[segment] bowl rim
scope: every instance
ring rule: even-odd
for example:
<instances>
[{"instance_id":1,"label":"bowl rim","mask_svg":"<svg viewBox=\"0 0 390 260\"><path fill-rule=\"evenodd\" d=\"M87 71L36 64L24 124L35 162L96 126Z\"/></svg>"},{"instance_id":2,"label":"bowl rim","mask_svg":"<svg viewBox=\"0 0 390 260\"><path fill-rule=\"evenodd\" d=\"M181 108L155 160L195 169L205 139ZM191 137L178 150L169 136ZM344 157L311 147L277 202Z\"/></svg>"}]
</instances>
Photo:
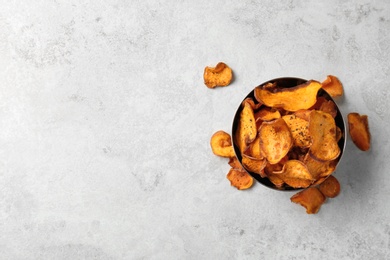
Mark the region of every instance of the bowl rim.
<instances>
[{"instance_id":1,"label":"bowl rim","mask_svg":"<svg viewBox=\"0 0 390 260\"><path fill-rule=\"evenodd\" d=\"M285 185L281 188L276 186L267 178L262 178L260 175L247 170L242 163L242 156L237 145L236 144L234 136L237 129L240 112L242 111L242 104L245 99L250 97L256 102L257 102L254 96L254 91L256 88L272 82L291 81L296 83L287 87L293 87L303 83L310 81L302 78L294 77L279 77L264 82L256 86L243 98L236 111L234 115L233 120L231 131L231 140L233 148L235 155L243 169L255 179L259 183L273 190L282 191L299 191L305 188L294 188ZM317 97L324 96L325 98L334 102L337 110L337 114L335 118L336 124L343 131L343 135L338 144L341 152L337 159L338 159L335 169L328 177L332 175L336 172L337 168L341 161L345 152L346 144L347 142L346 125L344 117L340 110L339 106L333 98L325 90L321 88L317 93Z\"/></svg>"}]
</instances>

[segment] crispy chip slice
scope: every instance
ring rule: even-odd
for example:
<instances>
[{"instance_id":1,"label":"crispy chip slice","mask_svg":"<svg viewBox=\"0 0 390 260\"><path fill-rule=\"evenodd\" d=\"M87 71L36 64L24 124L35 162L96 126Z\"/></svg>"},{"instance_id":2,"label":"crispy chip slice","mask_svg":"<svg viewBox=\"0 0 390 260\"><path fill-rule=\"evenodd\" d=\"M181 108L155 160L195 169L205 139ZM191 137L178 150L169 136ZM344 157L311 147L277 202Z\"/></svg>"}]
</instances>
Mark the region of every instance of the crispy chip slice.
<instances>
[{"instance_id":1,"label":"crispy chip slice","mask_svg":"<svg viewBox=\"0 0 390 260\"><path fill-rule=\"evenodd\" d=\"M231 83L233 76L232 70L229 66L222 62L220 62L215 66L217 67L205 67L203 76L204 78L204 84L209 88L214 88L218 86L223 87L223 86L227 86Z\"/></svg>"},{"instance_id":2,"label":"crispy chip slice","mask_svg":"<svg viewBox=\"0 0 390 260\"><path fill-rule=\"evenodd\" d=\"M322 103L319 109L321 111L328 113L334 118L337 116L337 108L335 103L331 100L326 100L326 101Z\"/></svg>"},{"instance_id":3,"label":"crispy chip slice","mask_svg":"<svg viewBox=\"0 0 390 260\"><path fill-rule=\"evenodd\" d=\"M305 157L303 161L309 171L313 177L314 179L318 180L318 179L323 177L325 178L334 172L336 168L337 160L325 161L320 161L314 158L308 153Z\"/></svg>"},{"instance_id":4,"label":"crispy chip slice","mask_svg":"<svg viewBox=\"0 0 390 260\"><path fill-rule=\"evenodd\" d=\"M309 133L312 139L312 143L309 150L310 155L318 160L323 161L327 161L336 159L340 154L341 151L336 140L336 124L334 118L329 114L318 110L314 110L310 113L309 128Z\"/></svg>"},{"instance_id":5,"label":"crispy chip slice","mask_svg":"<svg viewBox=\"0 0 390 260\"><path fill-rule=\"evenodd\" d=\"M332 175L331 175L323 181L318 187L321 192L327 197L332 198L336 197L340 192L340 190L341 190L339 181Z\"/></svg>"},{"instance_id":6,"label":"crispy chip slice","mask_svg":"<svg viewBox=\"0 0 390 260\"><path fill-rule=\"evenodd\" d=\"M245 99L244 100L242 103L243 107L245 103L249 103L251 106L253 110L254 111L260 108L263 105L260 103L255 103L255 101L251 98L249 97Z\"/></svg>"},{"instance_id":7,"label":"crispy chip slice","mask_svg":"<svg viewBox=\"0 0 390 260\"><path fill-rule=\"evenodd\" d=\"M335 97L339 97L343 95L343 88L342 84L338 78L332 75L328 75L326 79L322 82L322 87L330 96Z\"/></svg>"},{"instance_id":8,"label":"crispy chip slice","mask_svg":"<svg viewBox=\"0 0 390 260\"><path fill-rule=\"evenodd\" d=\"M341 128L337 126L336 129L336 141L339 142L341 138L345 137L344 136L344 134L341 129Z\"/></svg>"},{"instance_id":9,"label":"crispy chip slice","mask_svg":"<svg viewBox=\"0 0 390 260\"><path fill-rule=\"evenodd\" d=\"M246 171L241 171L231 168L228 173L227 176L227 178L230 182L232 187L233 186L237 188L237 189L242 190L249 189L253 184L253 177L249 175Z\"/></svg>"},{"instance_id":10,"label":"crispy chip slice","mask_svg":"<svg viewBox=\"0 0 390 260\"><path fill-rule=\"evenodd\" d=\"M245 171L237 158L238 157L232 157L230 158L228 163L231 167L232 168L236 170L243 171Z\"/></svg>"},{"instance_id":11,"label":"crispy chip slice","mask_svg":"<svg viewBox=\"0 0 390 260\"><path fill-rule=\"evenodd\" d=\"M278 188L282 188L284 184L284 182L280 177L279 178L277 174L268 174L267 176L270 181Z\"/></svg>"},{"instance_id":12,"label":"crispy chip slice","mask_svg":"<svg viewBox=\"0 0 390 260\"><path fill-rule=\"evenodd\" d=\"M245 168L249 171L260 175L262 177L266 177L266 175L264 173L264 169L267 163L265 159L261 160L256 160L246 157L242 157L242 163Z\"/></svg>"},{"instance_id":13,"label":"crispy chip slice","mask_svg":"<svg viewBox=\"0 0 390 260\"><path fill-rule=\"evenodd\" d=\"M349 113L347 118L348 122L349 129L349 133L353 142L360 150L364 151L368 151L370 148L370 141L371 137L369 129L368 119L368 115L360 115L359 113L353 112L354 113Z\"/></svg>"},{"instance_id":14,"label":"crispy chip slice","mask_svg":"<svg viewBox=\"0 0 390 260\"><path fill-rule=\"evenodd\" d=\"M285 121L281 118L268 122L263 122L259 129L260 143L262 153L269 163L274 164L278 163L289 151L293 144L293 140L289 129Z\"/></svg>"},{"instance_id":15,"label":"crispy chip slice","mask_svg":"<svg viewBox=\"0 0 390 260\"><path fill-rule=\"evenodd\" d=\"M235 157L235 155L231 140L231 135L221 130L219 130L213 134L211 138L210 143L212 150L213 153L218 156L232 158L230 157Z\"/></svg>"},{"instance_id":16,"label":"crispy chip slice","mask_svg":"<svg viewBox=\"0 0 390 260\"><path fill-rule=\"evenodd\" d=\"M281 160L279 163L273 164L267 163L265 168L264 169L265 174L266 176L273 175L277 175L282 173L282 171L284 163L281 163Z\"/></svg>"},{"instance_id":17,"label":"crispy chip slice","mask_svg":"<svg viewBox=\"0 0 390 260\"><path fill-rule=\"evenodd\" d=\"M314 178L313 177L304 163L298 160L290 160L285 163L283 167L282 172L278 177L282 179L285 183L294 188L305 188L311 185L314 180Z\"/></svg>"},{"instance_id":18,"label":"crispy chip slice","mask_svg":"<svg viewBox=\"0 0 390 260\"><path fill-rule=\"evenodd\" d=\"M255 88L254 94L256 99L260 102L264 104L269 107L280 108L289 111L296 111L302 109L308 109L316 103L317 93L321 87L321 83L311 80L307 82L294 87L290 88L275 89L274 92L260 86Z\"/></svg>"},{"instance_id":19,"label":"crispy chip slice","mask_svg":"<svg viewBox=\"0 0 390 260\"><path fill-rule=\"evenodd\" d=\"M249 143L250 143L256 138L257 134L256 122L255 121L253 109L250 103L248 102L244 102L243 104L243 108L240 114L240 118L238 124L237 130L235 134L236 142L239 147L240 152L242 153L246 150Z\"/></svg>"},{"instance_id":20,"label":"crispy chip slice","mask_svg":"<svg viewBox=\"0 0 390 260\"><path fill-rule=\"evenodd\" d=\"M286 115L282 117L288 126L292 136L294 142L294 146L303 147L305 148L310 146L311 142L311 139L309 133L309 121L303 119L298 117L294 114L290 114L292 115Z\"/></svg>"},{"instance_id":21,"label":"crispy chip slice","mask_svg":"<svg viewBox=\"0 0 390 260\"><path fill-rule=\"evenodd\" d=\"M317 214L322 204L325 202L326 198L319 190L318 188L314 187L310 187L297 193L293 195L290 199L293 202L299 204L304 207L306 208L306 213L309 214Z\"/></svg>"},{"instance_id":22,"label":"crispy chip slice","mask_svg":"<svg viewBox=\"0 0 390 260\"><path fill-rule=\"evenodd\" d=\"M296 117L303 119L307 121L311 120L310 119L310 114L312 110L306 109L302 109L300 110L299 110L294 113Z\"/></svg>"},{"instance_id":23,"label":"crispy chip slice","mask_svg":"<svg viewBox=\"0 0 390 260\"><path fill-rule=\"evenodd\" d=\"M254 141L249 144L245 150L242 155L245 157L246 157L257 160L262 160L264 157L261 151L260 142L260 136L258 135L254 140Z\"/></svg>"},{"instance_id":24,"label":"crispy chip slice","mask_svg":"<svg viewBox=\"0 0 390 260\"><path fill-rule=\"evenodd\" d=\"M255 113L255 119L257 120L259 119L263 121L271 121L280 118L281 116L280 112L276 109L267 107L263 107Z\"/></svg>"}]
</instances>

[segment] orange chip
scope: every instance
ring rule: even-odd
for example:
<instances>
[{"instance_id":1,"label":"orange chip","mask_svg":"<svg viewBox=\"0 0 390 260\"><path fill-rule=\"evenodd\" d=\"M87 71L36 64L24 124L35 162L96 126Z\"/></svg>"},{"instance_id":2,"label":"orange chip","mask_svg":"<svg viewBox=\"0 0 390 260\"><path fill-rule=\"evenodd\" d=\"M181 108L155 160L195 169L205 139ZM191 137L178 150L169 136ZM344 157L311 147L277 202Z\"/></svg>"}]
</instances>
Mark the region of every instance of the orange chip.
<instances>
[{"instance_id":1,"label":"orange chip","mask_svg":"<svg viewBox=\"0 0 390 260\"><path fill-rule=\"evenodd\" d=\"M335 103L331 100L325 100L321 105L319 109L321 111L328 113L334 118L337 116L337 108Z\"/></svg>"},{"instance_id":2,"label":"orange chip","mask_svg":"<svg viewBox=\"0 0 390 260\"><path fill-rule=\"evenodd\" d=\"M227 175L227 178L230 182L232 187L233 186L237 188L237 189L242 190L249 189L253 184L253 177L249 175L246 171L241 171L231 168Z\"/></svg>"},{"instance_id":3,"label":"orange chip","mask_svg":"<svg viewBox=\"0 0 390 260\"><path fill-rule=\"evenodd\" d=\"M228 163L231 167L232 168L236 170L243 171L245 171L240 163L237 158L238 157L232 157L230 158Z\"/></svg>"},{"instance_id":4,"label":"orange chip","mask_svg":"<svg viewBox=\"0 0 390 260\"><path fill-rule=\"evenodd\" d=\"M336 140L336 124L334 118L329 114L318 110L314 110L310 113L309 128L309 133L311 137L312 141L309 152L311 156L320 161L327 161L336 159L340 154L341 151Z\"/></svg>"},{"instance_id":5,"label":"orange chip","mask_svg":"<svg viewBox=\"0 0 390 260\"><path fill-rule=\"evenodd\" d=\"M245 157L246 157L257 160L262 160L264 157L261 151L260 142L261 141L259 135L254 139L254 141L249 144L245 150L242 155Z\"/></svg>"},{"instance_id":6,"label":"orange chip","mask_svg":"<svg viewBox=\"0 0 390 260\"><path fill-rule=\"evenodd\" d=\"M214 88L218 86L222 86L221 87L229 85L232 81L233 75L231 68L224 63L223 62L219 62L216 66L217 67L206 67L204 70L204 74L203 76L205 85L209 88Z\"/></svg>"},{"instance_id":7,"label":"orange chip","mask_svg":"<svg viewBox=\"0 0 390 260\"><path fill-rule=\"evenodd\" d=\"M319 189L326 197L333 198L337 196L340 192L340 184L338 180L332 175L331 175L326 179L319 185Z\"/></svg>"},{"instance_id":8,"label":"orange chip","mask_svg":"<svg viewBox=\"0 0 390 260\"><path fill-rule=\"evenodd\" d=\"M361 115L357 113L353 112L355 113L349 113L348 116L349 133L353 142L360 150L365 151L369 150L370 148L370 141L371 137L369 129L368 119L368 115Z\"/></svg>"},{"instance_id":9,"label":"orange chip","mask_svg":"<svg viewBox=\"0 0 390 260\"><path fill-rule=\"evenodd\" d=\"M270 91L267 89L260 86L255 88L255 97L259 102L264 104L269 107L280 108L289 111L296 111L302 109L308 109L316 103L317 95L318 90L321 88L321 83L311 80L307 82L294 87L290 88L275 89L274 91Z\"/></svg>"},{"instance_id":10,"label":"orange chip","mask_svg":"<svg viewBox=\"0 0 390 260\"><path fill-rule=\"evenodd\" d=\"M306 208L306 213L311 214L316 214L319 210L322 204L325 202L326 198L319 190L319 189L315 187L311 187L297 193L290 198L291 201L300 205Z\"/></svg>"},{"instance_id":11,"label":"orange chip","mask_svg":"<svg viewBox=\"0 0 390 260\"><path fill-rule=\"evenodd\" d=\"M278 188L282 188L284 184L284 181L276 174L268 174L267 176L270 181Z\"/></svg>"},{"instance_id":12,"label":"orange chip","mask_svg":"<svg viewBox=\"0 0 390 260\"><path fill-rule=\"evenodd\" d=\"M259 119L263 121L269 121L280 118L281 116L280 112L276 109L271 108L267 107L264 107L255 113L255 119L257 120Z\"/></svg>"},{"instance_id":13,"label":"orange chip","mask_svg":"<svg viewBox=\"0 0 390 260\"><path fill-rule=\"evenodd\" d=\"M262 153L269 163L274 164L278 163L289 151L293 144L293 140L289 129L285 121L281 118L280 118L270 122L263 122L259 129L260 143Z\"/></svg>"},{"instance_id":14,"label":"orange chip","mask_svg":"<svg viewBox=\"0 0 390 260\"><path fill-rule=\"evenodd\" d=\"M334 172L336 168L337 160L328 161L322 162L324 161L319 161L314 158L309 154L307 154L304 159L303 161L306 166L313 177L315 179L325 178L330 175Z\"/></svg>"},{"instance_id":15,"label":"orange chip","mask_svg":"<svg viewBox=\"0 0 390 260\"><path fill-rule=\"evenodd\" d=\"M322 82L322 87L330 96L334 97L338 97L343 95L343 88L342 84L338 78L332 75L328 75L326 79Z\"/></svg>"},{"instance_id":16,"label":"orange chip","mask_svg":"<svg viewBox=\"0 0 390 260\"><path fill-rule=\"evenodd\" d=\"M340 127L336 127L336 141L339 142L341 138L345 137L344 136L344 133L342 131Z\"/></svg>"},{"instance_id":17,"label":"orange chip","mask_svg":"<svg viewBox=\"0 0 390 260\"><path fill-rule=\"evenodd\" d=\"M257 134L256 122L255 121L253 109L250 103L248 102L244 102L243 104L243 108L240 114L240 117L237 130L235 134L236 142L239 147L241 153L243 153L246 149L248 144L250 143L256 138Z\"/></svg>"},{"instance_id":18,"label":"orange chip","mask_svg":"<svg viewBox=\"0 0 390 260\"><path fill-rule=\"evenodd\" d=\"M260 175L261 177L265 177L264 170L265 167L267 163L265 159L261 160L255 160L250 158L244 157L242 157L242 163L245 168L249 171Z\"/></svg>"},{"instance_id":19,"label":"orange chip","mask_svg":"<svg viewBox=\"0 0 390 260\"><path fill-rule=\"evenodd\" d=\"M294 142L294 146L303 147L309 147L311 143L308 126L309 128L309 122L303 119L298 117L294 114L290 114L292 115L286 115L282 117L288 126L291 133Z\"/></svg>"},{"instance_id":20,"label":"orange chip","mask_svg":"<svg viewBox=\"0 0 390 260\"><path fill-rule=\"evenodd\" d=\"M313 176L311 174L304 163L298 160L288 160L284 165L281 174L277 176L282 179L285 183L294 188L305 188L311 185L314 180Z\"/></svg>"},{"instance_id":21,"label":"orange chip","mask_svg":"<svg viewBox=\"0 0 390 260\"><path fill-rule=\"evenodd\" d=\"M218 156L231 158L229 157L235 157L235 155L231 140L231 136L227 133L221 130L214 133L211 138L210 143L212 150L213 153Z\"/></svg>"},{"instance_id":22,"label":"orange chip","mask_svg":"<svg viewBox=\"0 0 390 260\"><path fill-rule=\"evenodd\" d=\"M245 99L242 103L243 107L245 103L249 103L251 106L253 110L255 110L259 109L262 105L261 103L255 103L253 99L249 97Z\"/></svg>"},{"instance_id":23,"label":"orange chip","mask_svg":"<svg viewBox=\"0 0 390 260\"><path fill-rule=\"evenodd\" d=\"M294 113L296 117L303 119L307 121L309 121L310 117L310 114L312 110L306 109L302 109L300 110L299 110Z\"/></svg>"}]
</instances>

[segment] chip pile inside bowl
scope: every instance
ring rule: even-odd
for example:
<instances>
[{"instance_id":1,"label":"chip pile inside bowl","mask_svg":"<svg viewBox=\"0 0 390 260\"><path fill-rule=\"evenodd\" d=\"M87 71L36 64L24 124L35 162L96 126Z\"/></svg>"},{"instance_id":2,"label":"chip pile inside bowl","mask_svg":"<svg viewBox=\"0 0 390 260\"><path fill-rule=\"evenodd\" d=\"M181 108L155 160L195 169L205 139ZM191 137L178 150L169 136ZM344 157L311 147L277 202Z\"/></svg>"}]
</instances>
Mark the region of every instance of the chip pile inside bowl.
<instances>
[{"instance_id":1,"label":"chip pile inside bowl","mask_svg":"<svg viewBox=\"0 0 390 260\"><path fill-rule=\"evenodd\" d=\"M343 86L337 77L330 75L321 83L315 80L306 81L298 79L299 84L287 87L283 85L283 78L269 81L255 88L243 101L238 110L234 121L231 141L229 142L230 135L223 131L217 131L213 136L210 142L213 151L216 155L229 158L230 169L227 177L232 185L241 191L252 187L254 178L269 187L282 190L301 190L291 197L291 201L305 207L308 214L316 214L326 199L336 197L340 191L340 184L333 174L345 147L346 128L341 114L332 97L339 97L343 95ZM358 148L366 152L370 147L370 136L367 116L351 112L348 116L349 130L351 138ZM232 150L236 153L232 157Z\"/></svg>"}]
</instances>

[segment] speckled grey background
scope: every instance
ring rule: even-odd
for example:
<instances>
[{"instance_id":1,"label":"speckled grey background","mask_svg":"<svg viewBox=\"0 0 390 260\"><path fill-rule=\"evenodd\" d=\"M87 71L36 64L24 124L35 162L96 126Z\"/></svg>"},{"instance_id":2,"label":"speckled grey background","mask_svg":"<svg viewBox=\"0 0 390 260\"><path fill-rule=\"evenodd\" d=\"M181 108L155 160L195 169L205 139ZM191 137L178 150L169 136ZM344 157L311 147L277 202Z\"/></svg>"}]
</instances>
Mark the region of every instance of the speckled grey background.
<instances>
[{"instance_id":1,"label":"speckled grey background","mask_svg":"<svg viewBox=\"0 0 390 260\"><path fill-rule=\"evenodd\" d=\"M389 161L390 95L390 1L311 1L296 0L274 1L48 1L3 1L0 10L0 259L390 259L390 165ZM290 202L291 193L273 191L258 184L248 191L239 191L231 187L226 177L229 167L226 160L212 155L209 145L210 136L217 130L230 131L234 112L243 97L258 84L275 77L293 76L322 81L329 73L338 76L344 84L345 97L338 101L344 115L352 111L368 114L372 137L372 150L365 153L356 149L350 139L347 144L347 152L336 172L342 186L342 194L324 204L318 215L307 215L302 207ZM222 60L234 68L235 80L229 87L210 90L204 86L202 76L204 67L213 65Z\"/></svg>"}]
</instances>

